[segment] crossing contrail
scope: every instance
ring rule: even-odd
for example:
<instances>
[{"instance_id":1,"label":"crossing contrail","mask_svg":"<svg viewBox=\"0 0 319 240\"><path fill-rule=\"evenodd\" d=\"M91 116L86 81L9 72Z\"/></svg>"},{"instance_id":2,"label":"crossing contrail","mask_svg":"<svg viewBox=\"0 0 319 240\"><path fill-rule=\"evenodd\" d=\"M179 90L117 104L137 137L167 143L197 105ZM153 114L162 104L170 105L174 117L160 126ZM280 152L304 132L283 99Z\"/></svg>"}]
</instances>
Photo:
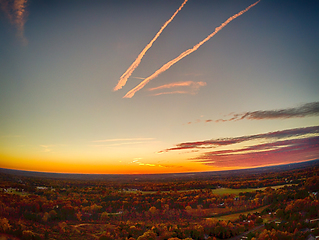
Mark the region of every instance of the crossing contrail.
<instances>
[{"instance_id":1,"label":"crossing contrail","mask_svg":"<svg viewBox=\"0 0 319 240\"><path fill-rule=\"evenodd\" d=\"M127 80L131 75L136 68L137 68L141 61L143 57L148 50L160 35L162 32L166 27L174 18L180 10L181 10L188 0L184 0L184 1L181 6L177 9L170 19L164 23L164 24L154 37L146 46L138 56L134 62L132 64L121 77L118 83L114 89L112 90L116 91L120 89L126 84Z\"/></svg>"},{"instance_id":2,"label":"crossing contrail","mask_svg":"<svg viewBox=\"0 0 319 240\"><path fill-rule=\"evenodd\" d=\"M217 28L215 28L215 31L208 36L203 40L194 46L194 47L187 50L180 54L179 56L165 64L151 75L145 79L138 85L127 93L123 98L129 98L133 97L135 93L144 87L148 82L157 77L158 77L158 75L167 70L173 65L179 61L183 58L195 51L203 44L206 42L223 28L230 22L240 16L261 1L259 0L258 1L252 4L245 9L236 14L229 18Z\"/></svg>"}]
</instances>

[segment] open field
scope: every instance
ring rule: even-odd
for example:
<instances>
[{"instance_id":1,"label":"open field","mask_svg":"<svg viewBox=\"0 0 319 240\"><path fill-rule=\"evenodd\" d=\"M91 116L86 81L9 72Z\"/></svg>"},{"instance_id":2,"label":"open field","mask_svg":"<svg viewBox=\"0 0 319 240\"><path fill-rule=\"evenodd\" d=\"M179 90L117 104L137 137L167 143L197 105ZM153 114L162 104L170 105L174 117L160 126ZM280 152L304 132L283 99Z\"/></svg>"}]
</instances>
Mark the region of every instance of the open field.
<instances>
[{"instance_id":1,"label":"open field","mask_svg":"<svg viewBox=\"0 0 319 240\"><path fill-rule=\"evenodd\" d=\"M233 194L237 195L242 192L251 192L259 190L259 191L263 191L268 187L263 187L261 188L252 188L240 189L222 188L214 189L211 191L215 194L221 195L226 194ZM285 186L291 186L295 184L283 184L285 185L269 186L273 189L276 189L281 188Z\"/></svg>"},{"instance_id":2,"label":"open field","mask_svg":"<svg viewBox=\"0 0 319 240\"><path fill-rule=\"evenodd\" d=\"M287 186L287 187L292 186L297 184L285 184L283 185L271 186L271 188L276 189L277 189ZM268 187L264 187L260 188L256 188L256 190L260 190L263 191Z\"/></svg>"},{"instance_id":3,"label":"open field","mask_svg":"<svg viewBox=\"0 0 319 240\"><path fill-rule=\"evenodd\" d=\"M263 191L268 187L263 187L261 188L248 188L240 189L224 188L220 188L214 189L213 188L212 193L220 195L227 194L232 194L239 195L239 193L249 192L253 192L259 190L259 191ZM138 192L142 194L154 194L158 191L149 191L131 190L126 190L123 192L130 193L136 193ZM283 188L281 187L296 185L294 184L282 184L284 185L267 186L273 189L274 189ZM195 191L200 189L190 189L188 190L180 190L176 192L182 192ZM164 193L168 193L171 191L160 191Z\"/></svg>"},{"instance_id":4,"label":"open field","mask_svg":"<svg viewBox=\"0 0 319 240\"><path fill-rule=\"evenodd\" d=\"M251 214L257 212L261 213L265 208L269 207L269 205L265 206L264 206L256 209L243 212L231 214L222 216L221 216L212 217L219 220L229 221L233 221L239 218L239 216L243 214L246 215L250 213Z\"/></svg>"},{"instance_id":5,"label":"open field","mask_svg":"<svg viewBox=\"0 0 319 240\"><path fill-rule=\"evenodd\" d=\"M6 192L6 193L11 194L15 194L23 196L25 196L29 194L28 192L20 191L18 191L14 189L8 189ZM0 190L0 191L4 191L1 187Z\"/></svg>"}]
</instances>

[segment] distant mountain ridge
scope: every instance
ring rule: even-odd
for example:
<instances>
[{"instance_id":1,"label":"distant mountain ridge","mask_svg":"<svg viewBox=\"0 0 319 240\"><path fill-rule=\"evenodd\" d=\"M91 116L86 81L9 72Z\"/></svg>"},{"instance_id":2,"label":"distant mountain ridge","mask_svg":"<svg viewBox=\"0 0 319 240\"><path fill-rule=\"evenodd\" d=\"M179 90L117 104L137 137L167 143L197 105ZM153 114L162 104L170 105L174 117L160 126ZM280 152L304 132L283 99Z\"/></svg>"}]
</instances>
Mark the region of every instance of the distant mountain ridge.
<instances>
[{"instance_id":1,"label":"distant mountain ridge","mask_svg":"<svg viewBox=\"0 0 319 240\"><path fill-rule=\"evenodd\" d=\"M0 173L28 177L40 177L58 179L67 179L90 180L98 180L121 181L133 181L131 180L140 181L145 181L181 179L203 179L207 178L211 176L235 176L245 174L257 174L267 172L274 172L291 170L312 167L319 166L319 158L314 160L297 163L293 163L274 166L270 166L253 168L236 170L213 171L203 172L172 173L154 174L90 174L68 173L62 173L40 172L19 170L0 168Z\"/></svg>"}]
</instances>

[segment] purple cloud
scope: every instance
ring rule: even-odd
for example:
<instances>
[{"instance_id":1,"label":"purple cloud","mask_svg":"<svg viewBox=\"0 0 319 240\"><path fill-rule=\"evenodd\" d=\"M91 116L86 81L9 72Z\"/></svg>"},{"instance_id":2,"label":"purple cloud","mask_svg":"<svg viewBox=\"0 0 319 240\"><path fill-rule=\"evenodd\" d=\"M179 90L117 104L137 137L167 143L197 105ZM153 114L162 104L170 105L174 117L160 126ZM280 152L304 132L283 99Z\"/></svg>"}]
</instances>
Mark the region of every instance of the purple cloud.
<instances>
[{"instance_id":1,"label":"purple cloud","mask_svg":"<svg viewBox=\"0 0 319 240\"><path fill-rule=\"evenodd\" d=\"M229 114L230 118L226 119L222 119L214 120L210 119L204 120L202 121L206 123L213 122L217 122L215 123L221 122L236 121L246 119L251 120L278 119L299 118L315 116L319 116L319 102L313 102L311 103L307 103L302 105L298 107L282 109L272 110L263 110L253 111L242 113L233 113ZM191 124L195 122L193 122L188 122L188 124Z\"/></svg>"},{"instance_id":2,"label":"purple cloud","mask_svg":"<svg viewBox=\"0 0 319 240\"><path fill-rule=\"evenodd\" d=\"M308 103L303 105L299 107L283 109L274 110L258 111L249 112L238 114L232 114L232 117L229 119L221 119L214 121L217 122L234 121L246 119L253 120L274 119L275 119L298 118L312 116L318 116L319 114L319 102L311 102L313 103Z\"/></svg>"},{"instance_id":3,"label":"purple cloud","mask_svg":"<svg viewBox=\"0 0 319 240\"><path fill-rule=\"evenodd\" d=\"M247 141L261 139L272 139L276 140L292 137L298 137L307 135L312 134L319 134L319 126L314 126L312 127L298 128L267 133L252 135L238 137L230 138L223 138L200 141L180 143L173 147L160 152L167 152L173 150L196 149L211 148L219 146L224 146L228 145L235 144Z\"/></svg>"},{"instance_id":4,"label":"purple cloud","mask_svg":"<svg viewBox=\"0 0 319 240\"><path fill-rule=\"evenodd\" d=\"M213 151L204 153L199 156L192 159L191 160L212 166L221 167L250 167L272 165L296 162L307 161L315 159L319 157L319 136L306 138L279 141L272 143L261 144L240 149L232 150Z\"/></svg>"}]
</instances>

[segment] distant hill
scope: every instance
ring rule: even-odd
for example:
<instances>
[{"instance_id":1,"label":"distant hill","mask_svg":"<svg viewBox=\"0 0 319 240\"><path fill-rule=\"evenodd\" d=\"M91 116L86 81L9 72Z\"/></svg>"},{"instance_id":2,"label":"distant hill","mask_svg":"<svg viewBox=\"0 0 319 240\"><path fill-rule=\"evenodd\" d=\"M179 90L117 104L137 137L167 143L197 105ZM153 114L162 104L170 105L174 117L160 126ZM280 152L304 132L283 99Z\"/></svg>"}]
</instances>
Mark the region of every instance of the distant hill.
<instances>
[{"instance_id":1,"label":"distant hill","mask_svg":"<svg viewBox=\"0 0 319 240\"><path fill-rule=\"evenodd\" d=\"M117 181L121 182L140 181L169 181L173 180L202 179L207 179L210 177L216 177L221 176L225 177L230 176L246 175L255 174L259 174L267 172L279 172L312 167L319 166L319 159L315 160L297 163L293 163L281 165L255 168L236 170L220 171L198 172L179 173L157 174L84 174L52 173L44 172L26 171L0 168L0 173L13 175L17 176L46 178L57 179L89 180L98 180Z\"/></svg>"}]
</instances>

